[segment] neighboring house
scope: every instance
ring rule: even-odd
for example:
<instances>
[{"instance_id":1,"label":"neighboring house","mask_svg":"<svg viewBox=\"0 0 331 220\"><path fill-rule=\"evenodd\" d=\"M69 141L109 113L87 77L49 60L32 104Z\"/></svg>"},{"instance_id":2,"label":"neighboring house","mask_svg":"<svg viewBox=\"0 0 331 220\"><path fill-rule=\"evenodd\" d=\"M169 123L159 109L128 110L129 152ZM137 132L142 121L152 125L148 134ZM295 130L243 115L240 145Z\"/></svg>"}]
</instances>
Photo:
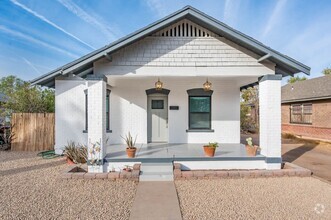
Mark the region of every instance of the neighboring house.
<instances>
[{"instance_id":1,"label":"neighboring house","mask_svg":"<svg viewBox=\"0 0 331 220\"><path fill-rule=\"evenodd\" d=\"M166 149L165 154L155 161L181 161L189 169L210 169L214 168L241 169L279 169L281 164L281 77L301 72L309 74L311 68L266 46L254 39L201 12L194 8L188 6L176 12L106 46L33 80L32 83L56 88L55 107L55 149L57 153L62 153L63 148L70 140L86 144L101 142L101 165L90 173L108 171L111 163L120 162L127 164L136 161L145 161L158 152ZM245 148L240 143L240 90L245 87L259 83L260 103L260 138L261 154L254 158L249 158L244 154ZM122 158L125 154L124 142L121 138L129 131L137 138L138 146L147 146L143 156L126 160ZM214 158L197 157L202 151L202 144L217 141L220 145L219 154ZM179 143L184 143L188 152L180 154L174 152L180 148ZM156 143L162 142L167 144L155 146L147 143Z\"/></svg>"},{"instance_id":2,"label":"neighboring house","mask_svg":"<svg viewBox=\"0 0 331 220\"><path fill-rule=\"evenodd\" d=\"M331 140L331 76L326 76L320 77L298 82L292 84L288 84L282 87L282 132L286 133L290 133L301 136L306 137L321 139Z\"/></svg>"}]
</instances>

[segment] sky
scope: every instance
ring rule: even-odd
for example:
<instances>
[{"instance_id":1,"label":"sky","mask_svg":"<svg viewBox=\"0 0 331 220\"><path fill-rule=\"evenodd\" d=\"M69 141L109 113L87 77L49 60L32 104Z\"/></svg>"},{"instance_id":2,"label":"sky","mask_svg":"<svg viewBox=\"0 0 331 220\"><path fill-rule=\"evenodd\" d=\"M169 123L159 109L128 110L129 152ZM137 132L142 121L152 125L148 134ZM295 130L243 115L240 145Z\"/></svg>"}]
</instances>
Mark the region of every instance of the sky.
<instances>
[{"instance_id":1,"label":"sky","mask_svg":"<svg viewBox=\"0 0 331 220\"><path fill-rule=\"evenodd\" d=\"M25 80L30 80L87 54L143 27L185 6L190 5L240 31L260 41L266 45L311 67L311 74L308 78L322 76L321 71L327 67L331 67L331 0L325 0L175 0L47 0L0 0L0 78L9 75L15 75Z\"/></svg>"}]
</instances>

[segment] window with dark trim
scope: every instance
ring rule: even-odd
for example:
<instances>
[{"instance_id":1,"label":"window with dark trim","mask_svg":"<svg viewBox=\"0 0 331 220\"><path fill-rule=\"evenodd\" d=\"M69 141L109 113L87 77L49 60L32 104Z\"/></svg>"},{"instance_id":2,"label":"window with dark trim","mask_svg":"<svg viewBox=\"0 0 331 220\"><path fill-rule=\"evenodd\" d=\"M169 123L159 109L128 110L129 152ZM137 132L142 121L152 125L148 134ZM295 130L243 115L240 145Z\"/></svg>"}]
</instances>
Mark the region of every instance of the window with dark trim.
<instances>
[{"instance_id":1,"label":"window with dark trim","mask_svg":"<svg viewBox=\"0 0 331 220\"><path fill-rule=\"evenodd\" d=\"M89 130L88 129L88 94L87 90L84 91L85 95L85 131Z\"/></svg>"},{"instance_id":2,"label":"window with dark trim","mask_svg":"<svg viewBox=\"0 0 331 220\"><path fill-rule=\"evenodd\" d=\"M307 124L312 124L312 105L311 103L308 103L304 104L292 104L290 108L290 123Z\"/></svg>"},{"instance_id":3,"label":"window with dark trim","mask_svg":"<svg viewBox=\"0 0 331 220\"><path fill-rule=\"evenodd\" d=\"M107 90L106 97L106 130L110 130L110 90Z\"/></svg>"},{"instance_id":4,"label":"window with dark trim","mask_svg":"<svg viewBox=\"0 0 331 220\"><path fill-rule=\"evenodd\" d=\"M211 96L189 96L189 129L211 129Z\"/></svg>"},{"instance_id":5,"label":"window with dark trim","mask_svg":"<svg viewBox=\"0 0 331 220\"><path fill-rule=\"evenodd\" d=\"M211 120L211 97L213 93L213 90L205 91L204 89L200 88L194 88L196 89L191 89L187 90L189 100L188 117L188 128L187 132L202 131L208 132L212 132L214 131L210 128L212 127Z\"/></svg>"}]
</instances>

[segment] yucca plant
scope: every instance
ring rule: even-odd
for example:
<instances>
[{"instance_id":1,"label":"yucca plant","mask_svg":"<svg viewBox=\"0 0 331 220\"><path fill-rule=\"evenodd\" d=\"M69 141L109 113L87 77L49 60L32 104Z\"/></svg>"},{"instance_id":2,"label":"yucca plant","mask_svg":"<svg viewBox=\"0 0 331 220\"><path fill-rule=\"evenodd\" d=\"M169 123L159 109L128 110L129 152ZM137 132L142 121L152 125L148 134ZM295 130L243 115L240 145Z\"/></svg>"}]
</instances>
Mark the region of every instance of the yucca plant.
<instances>
[{"instance_id":1,"label":"yucca plant","mask_svg":"<svg viewBox=\"0 0 331 220\"><path fill-rule=\"evenodd\" d=\"M75 163L86 163L88 155L88 150L86 146L84 145L77 144L73 141L69 141L67 145L65 146L64 155Z\"/></svg>"},{"instance_id":2,"label":"yucca plant","mask_svg":"<svg viewBox=\"0 0 331 220\"><path fill-rule=\"evenodd\" d=\"M133 137L132 137L130 132L127 133L129 134L125 136L125 138L122 136L121 137L124 141L125 139L126 144L127 144L127 148L131 149L135 148L136 138L137 140L137 134L136 136L134 141L133 142Z\"/></svg>"}]
</instances>

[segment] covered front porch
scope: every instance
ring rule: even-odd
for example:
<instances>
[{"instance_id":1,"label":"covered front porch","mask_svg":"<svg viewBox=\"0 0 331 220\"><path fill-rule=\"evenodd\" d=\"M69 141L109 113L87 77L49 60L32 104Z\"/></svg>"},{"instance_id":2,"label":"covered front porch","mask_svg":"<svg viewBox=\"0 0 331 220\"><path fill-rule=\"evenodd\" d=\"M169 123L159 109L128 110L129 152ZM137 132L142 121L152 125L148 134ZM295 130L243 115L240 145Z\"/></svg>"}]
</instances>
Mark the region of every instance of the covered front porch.
<instances>
[{"instance_id":1,"label":"covered front porch","mask_svg":"<svg viewBox=\"0 0 331 220\"><path fill-rule=\"evenodd\" d=\"M113 169L118 170L126 166L130 166L137 163L171 163L175 162L181 164L183 170L214 169L266 169L266 162L267 160L265 156L259 153L254 157L247 155L245 145L241 144L221 144L216 150L214 157L205 157L203 149L203 143L199 144L194 144L180 143L176 144L162 143L151 143L147 144L136 144L137 150L135 158L128 158L126 152L126 147L124 144L110 145L106 148L106 155L104 159L106 167L110 172Z\"/></svg>"},{"instance_id":2,"label":"covered front porch","mask_svg":"<svg viewBox=\"0 0 331 220\"><path fill-rule=\"evenodd\" d=\"M89 91L95 88L97 92L88 92L87 97L92 102L96 100L108 100L102 103L110 106L108 111L103 104L99 109L94 105L88 105L88 118L89 124L88 139L90 143L101 140L102 151L99 158L103 161L103 166L90 172L108 172L114 169L119 170L137 163L180 163L184 169L190 170L209 169L279 169L281 164L280 147L280 82L281 76L269 74L261 77L255 76L213 76L208 78L212 83L212 90L206 92L201 88L206 78L199 76L182 77L164 76L160 79L164 82L162 90L168 93L163 93L157 90L152 94L148 93L159 78L148 76L107 76L95 83L95 79L86 78L90 84ZM254 157L249 157L246 153L245 145L240 143L240 88L256 80L259 82L260 102L260 143L261 153ZM127 136L128 132L132 133L133 138L137 137L137 153L135 158L127 158L123 137ZM218 142L220 146L217 150L215 157L210 158L204 156L203 146L209 142ZM203 114L208 113L209 117L198 117L196 124L209 126L196 129L192 123L192 116L191 112L198 108L204 110ZM208 102L198 102L192 107L192 97L199 99L206 96ZM160 107L153 109L153 100L161 100L165 100ZM153 135L163 134L162 144L158 139L153 141ZM195 93L199 90L202 94ZM97 128L100 132L95 132Z\"/></svg>"}]
</instances>

